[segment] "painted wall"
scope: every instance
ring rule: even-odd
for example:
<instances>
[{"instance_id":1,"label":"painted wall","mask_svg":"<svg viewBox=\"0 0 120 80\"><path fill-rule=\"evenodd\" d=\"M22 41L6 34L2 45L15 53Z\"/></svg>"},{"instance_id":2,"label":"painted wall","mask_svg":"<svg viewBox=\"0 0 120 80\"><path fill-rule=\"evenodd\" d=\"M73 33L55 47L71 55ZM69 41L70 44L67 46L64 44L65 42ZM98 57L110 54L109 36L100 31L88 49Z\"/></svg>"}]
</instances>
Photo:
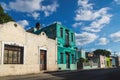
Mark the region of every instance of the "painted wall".
<instances>
[{"instance_id":1,"label":"painted wall","mask_svg":"<svg viewBox=\"0 0 120 80\"><path fill-rule=\"evenodd\" d=\"M105 68L106 66L106 56L104 56L100 55L100 68Z\"/></svg>"},{"instance_id":2,"label":"painted wall","mask_svg":"<svg viewBox=\"0 0 120 80\"><path fill-rule=\"evenodd\" d=\"M77 53L77 59L82 58L86 59L86 54L84 50L79 50Z\"/></svg>"},{"instance_id":3,"label":"painted wall","mask_svg":"<svg viewBox=\"0 0 120 80\"><path fill-rule=\"evenodd\" d=\"M106 57L106 67L112 67L112 62L110 60L111 58L110 57Z\"/></svg>"},{"instance_id":4,"label":"painted wall","mask_svg":"<svg viewBox=\"0 0 120 80\"><path fill-rule=\"evenodd\" d=\"M40 71L40 52L41 48L43 50L47 50L47 70L57 70L57 57L56 53L57 53L56 47L57 49L56 42L56 41L52 39L49 39L43 31L41 34L37 35L30 33L26 32L23 28L23 27L18 24L14 22L9 22L7 23L6 23L2 25L0 25L0 69L1 73L0 71L0 76L13 75L19 75L33 73L37 73L42 72L44 71ZM23 59L24 63L22 64L3 64L4 56L3 58L4 54L4 44L6 44L20 46L24 47L24 61ZM16 24L17 26L14 25Z\"/></svg>"},{"instance_id":5,"label":"painted wall","mask_svg":"<svg viewBox=\"0 0 120 80\"><path fill-rule=\"evenodd\" d=\"M76 69L76 63L73 64L72 62L72 58L71 55L74 55L74 61L76 61L76 49L75 40L75 36L73 31L60 24L56 23L54 23L44 28L42 28L42 29L35 32L33 33L38 34L40 34L43 30L49 38L56 40L57 46L57 58L58 56L57 61L58 65L58 69L61 68L62 70L66 70L67 69L66 66L66 52L68 52L70 56L70 61L69 59L70 63L70 69ZM67 30L68 30L69 38L69 44L70 45L66 46L65 39L66 41L65 32ZM60 62L60 53L63 53L64 55L64 59L63 57L64 62L62 65ZM60 29L62 28L63 30L63 37L61 37ZM73 33L73 42L72 39L71 37Z\"/></svg>"},{"instance_id":6,"label":"painted wall","mask_svg":"<svg viewBox=\"0 0 120 80\"><path fill-rule=\"evenodd\" d=\"M116 67L115 57L112 56L112 67Z\"/></svg>"},{"instance_id":7,"label":"painted wall","mask_svg":"<svg viewBox=\"0 0 120 80\"><path fill-rule=\"evenodd\" d=\"M71 70L75 70L77 68L76 63L76 55L75 50L71 49L72 48L68 48L60 47L58 45L58 68L61 68L61 70L70 70L65 66L67 65L66 60L66 55L67 57L66 52L69 52L70 57L69 62L70 60L70 68ZM63 63L61 63L61 55L59 54L63 53L64 57L63 58ZM73 63L72 56L73 54L74 56L74 61Z\"/></svg>"},{"instance_id":8,"label":"painted wall","mask_svg":"<svg viewBox=\"0 0 120 80\"><path fill-rule=\"evenodd\" d=\"M93 69L98 68L98 63L94 63L92 60L88 62L84 62L83 65L83 69Z\"/></svg>"},{"instance_id":9,"label":"painted wall","mask_svg":"<svg viewBox=\"0 0 120 80\"><path fill-rule=\"evenodd\" d=\"M56 25L57 31L56 29L58 43L59 43L64 46L65 44L65 37L66 39L65 34L65 30L68 30L69 36L69 41L71 48L75 49L73 48L76 47L75 42L75 35L73 31L69 29L62 25L56 23ZM60 36L60 28L64 29L63 30L63 37ZM71 33L73 33L73 42L71 39Z\"/></svg>"},{"instance_id":10,"label":"painted wall","mask_svg":"<svg viewBox=\"0 0 120 80\"><path fill-rule=\"evenodd\" d=\"M57 37L58 49L58 65L59 63L58 67L62 68L60 69L65 69L63 68L68 69L67 67L65 66L67 65L66 60L66 52L68 52L70 56L70 60L69 58L70 62L70 68L69 69L74 70L77 68L76 65L76 51L75 46L76 48L75 41L75 37L74 32L64 26L60 24L56 24L57 28L56 33L57 33ZM65 43L66 38L66 34L65 36L66 32L64 31L68 30L69 38L69 46L65 46L66 42ZM64 62L62 65L60 62L61 61L60 57L60 53L63 53L64 55L64 60L63 58ZM61 32L60 31L61 27L63 31L63 37L61 37ZM72 56L73 54L74 56L74 61L73 63ZM72 33L73 35L73 42L72 39Z\"/></svg>"}]
</instances>

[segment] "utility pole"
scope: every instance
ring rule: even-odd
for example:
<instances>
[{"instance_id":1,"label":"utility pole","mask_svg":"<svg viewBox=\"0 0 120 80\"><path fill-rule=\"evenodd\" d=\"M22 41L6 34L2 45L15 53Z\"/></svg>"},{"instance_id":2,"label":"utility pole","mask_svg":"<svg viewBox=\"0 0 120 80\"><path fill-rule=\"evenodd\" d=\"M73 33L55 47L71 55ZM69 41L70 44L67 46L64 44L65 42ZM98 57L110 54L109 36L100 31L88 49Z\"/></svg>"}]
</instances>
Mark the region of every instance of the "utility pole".
<instances>
[{"instance_id":1,"label":"utility pole","mask_svg":"<svg viewBox=\"0 0 120 80\"><path fill-rule=\"evenodd\" d=\"M114 57L116 57L116 51L114 51Z\"/></svg>"}]
</instances>

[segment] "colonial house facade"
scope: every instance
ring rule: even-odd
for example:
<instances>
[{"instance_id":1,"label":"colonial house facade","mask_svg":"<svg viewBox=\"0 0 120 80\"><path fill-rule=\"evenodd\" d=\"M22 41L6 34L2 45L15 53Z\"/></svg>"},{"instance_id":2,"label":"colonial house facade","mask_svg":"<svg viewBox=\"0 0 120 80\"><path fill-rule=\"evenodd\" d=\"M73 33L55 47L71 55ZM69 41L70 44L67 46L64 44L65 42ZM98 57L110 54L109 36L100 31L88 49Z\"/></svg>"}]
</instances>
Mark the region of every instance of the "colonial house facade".
<instances>
[{"instance_id":1,"label":"colonial house facade","mask_svg":"<svg viewBox=\"0 0 120 80\"><path fill-rule=\"evenodd\" d=\"M50 25L41 29L37 29L39 30L32 32L35 34L39 34L37 35L42 34L40 33L44 31L48 37L48 38L52 39L56 41L57 49L56 48L57 52L57 59L58 69L63 70L75 70L77 68L76 63L76 49L75 40L75 36L73 31L58 23L54 23Z\"/></svg>"},{"instance_id":2,"label":"colonial house facade","mask_svg":"<svg viewBox=\"0 0 120 80\"><path fill-rule=\"evenodd\" d=\"M13 75L19 75L33 73L38 73L43 71L44 70L56 70L58 69L57 64L57 54L56 56L57 50L56 41L47 37L46 33L42 32L38 35L33 34L25 31L22 26L14 22L7 22L9 23L0 24L0 76Z\"/></svg>"}]
</instances>

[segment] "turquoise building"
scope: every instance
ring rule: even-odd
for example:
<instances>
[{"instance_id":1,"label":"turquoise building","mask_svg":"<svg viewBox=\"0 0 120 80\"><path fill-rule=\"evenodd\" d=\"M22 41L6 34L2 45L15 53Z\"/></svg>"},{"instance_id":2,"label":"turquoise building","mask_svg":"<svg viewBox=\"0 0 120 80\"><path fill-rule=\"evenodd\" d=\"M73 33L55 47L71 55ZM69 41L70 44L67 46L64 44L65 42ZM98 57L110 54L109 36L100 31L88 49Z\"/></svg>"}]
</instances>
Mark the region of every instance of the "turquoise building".
<instances>
[{"instance_id":1,"label":"turquoise building","mask_svg":"<svg viewBox=\"0 0 120 80\"><path fill-rule=\"evenodd\" d=\"M61 70L73 70L77 69L76 64L76 50L75 39L75 35L73 31L60 24L56 23L54 23L48 26L38 30L33 33L38 34L39 34L43 31L45 32L49 39L50 38L56 40L57 46L57 59L58 69Z\"/></svg>"}]
</instances>

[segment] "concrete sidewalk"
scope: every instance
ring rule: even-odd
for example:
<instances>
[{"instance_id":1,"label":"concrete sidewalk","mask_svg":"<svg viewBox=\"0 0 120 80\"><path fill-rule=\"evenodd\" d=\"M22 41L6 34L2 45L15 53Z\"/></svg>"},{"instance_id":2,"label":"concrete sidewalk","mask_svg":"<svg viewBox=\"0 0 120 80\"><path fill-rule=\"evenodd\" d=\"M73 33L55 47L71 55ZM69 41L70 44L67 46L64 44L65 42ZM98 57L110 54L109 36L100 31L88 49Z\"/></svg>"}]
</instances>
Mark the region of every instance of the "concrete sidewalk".
<instances>
[{"instance_id":1,"label":"concrete sidewalk","mask_svg":"<svg viewBox=\"0 0 120 80\"><path fill-rule=\"evenodd\" d=\"M58 78L57 77L50 74L43 73L39 73L37 74L32 74L20 75L16 75L6 76L0 77L0 80L30 80L31 77L31 80L45 80L49 78L56 78L54 77Z\"/></svg>"},{"instance_id":2,"label":"concrete sidewalk","mask_svg":"<svg viewBox=\"0 0 120 80\"><path fill-rule=\"evenodd\" d=\"M0 80L22 80L26 78L26 79L27 80L27 78L34 78L37 77L35 78L39 77L41 79L39 80L44 79L55 77L53 78L57 77L52 75L53 74L61 74L70 73L72 71L68 70L61 71L63 70L60 71L46 71L42 73L31 74L19 75L14 75L4 76L0 76Z\"/></svg>"}]
</instances>

